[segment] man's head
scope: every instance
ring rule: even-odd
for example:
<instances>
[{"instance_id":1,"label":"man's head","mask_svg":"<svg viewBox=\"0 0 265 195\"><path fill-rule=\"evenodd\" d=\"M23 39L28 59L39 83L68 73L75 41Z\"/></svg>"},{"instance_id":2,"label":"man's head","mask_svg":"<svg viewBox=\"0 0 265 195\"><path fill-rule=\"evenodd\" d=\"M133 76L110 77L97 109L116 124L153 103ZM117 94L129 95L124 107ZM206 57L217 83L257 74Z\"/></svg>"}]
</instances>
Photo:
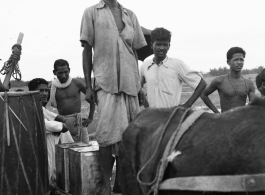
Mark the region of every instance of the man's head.
<instances>
[{"instance_id":1,"label":"man's head","mask_svg":"<svg viewBox=\"0 0 265 195\"><path fill-rule=\"evenodd\" d=\"M230 67L230 69L236 72L240 72L242 69L244 64L244 60L246 53L242 48L238 47L233 47L229 49L227 53L227 63Z\"/></svg>"},{"instance_id":2,"label":"man's head","mask_svg":"<svg viewBox=\"0 0 265 195\"><path fill-rule=\"evenodd\" d=\"M256 84L257 88L260 92L262 96L265 96L265 69L264 69L257 75L256 80Z\"/></svg>"},{"instance_id":3,"label":"man's head","mask_svg":"<svg viewBox=\"0 0 265 195\"><path fill-rule=\"evenodd\" d=\"M58 60L56 60L54 64L54 68L53 72L57 77L60 82L60 83L64 83L68 81L70 71L69 64L66 60L60 59Z\"/></svg>"},{"instance_id":4,"label":"man's head","mask_svg":"<svg viewBox=\"0 0 265 195\"><path fill-rule=\"evenodd\" d=\"M155 57L159 58L163 60L165 58L168 51L170 47L171 36L171 32L166 29L162 28L155 28L151 33L151 48L153 49Z\"/></svg>"},{"instance_id":5,"label":"man's head","mask_svg":"<svg viewBox=\"0 0 265 195\"><path fill-rule=\"evenodd\" d=\"M30 91L34 91L39 90L40 92L40 96L43 107L44 106L46 105L48 101L49 91L48 86L48 82L44 79L40 78L36 78L32 80L28 83L29 92Z\"/></svg>"}]
</instances>

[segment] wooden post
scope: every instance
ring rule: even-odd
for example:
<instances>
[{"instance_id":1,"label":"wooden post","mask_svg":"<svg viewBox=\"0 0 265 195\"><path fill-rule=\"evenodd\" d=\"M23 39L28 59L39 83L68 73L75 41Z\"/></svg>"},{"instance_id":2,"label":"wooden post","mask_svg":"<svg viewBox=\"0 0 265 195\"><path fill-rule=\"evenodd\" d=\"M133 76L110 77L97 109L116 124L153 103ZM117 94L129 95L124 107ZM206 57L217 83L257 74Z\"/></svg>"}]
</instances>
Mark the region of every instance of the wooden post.
<instances>
[{"instance_id":1,"label":"wooden post","mask_svg":"<svg viewBox=\"0 0 265 195\"><path fill-rule=\"evenodd\" d=\"M11 76L14 70L15 66L17 63L18 62L13 60L12 63L12 64L8 73L6 74L3 84L8 90L9 88L9 84ZM17 40L17 44L21 45L23 38L24 34L20 32L20 33ZM16 49L18 48L13 48Z\"/></svg>"}]
</instances>

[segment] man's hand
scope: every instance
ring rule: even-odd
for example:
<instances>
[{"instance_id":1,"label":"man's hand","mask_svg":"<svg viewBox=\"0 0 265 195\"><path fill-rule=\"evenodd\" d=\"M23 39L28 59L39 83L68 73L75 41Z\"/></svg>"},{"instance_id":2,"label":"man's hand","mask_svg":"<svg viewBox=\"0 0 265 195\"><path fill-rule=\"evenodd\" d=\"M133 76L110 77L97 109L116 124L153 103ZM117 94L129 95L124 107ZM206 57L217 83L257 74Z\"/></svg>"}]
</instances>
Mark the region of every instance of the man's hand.
<instances>
[{"instance_id":1,"label":"man's hand","mask_svg":"<svg viewBox=\"0 0 265 195\"><path fill-rule=\"evenodd\" d=\"M138 94L139 104L139 106L143 106L142 105L146 108L149 107L149 104L146 98L146 95L142 89L141 88Z\"/></svg>"},{"instance_id":2,"label":"man's hand","mask_svg":"<svg viewBox=\"0 0 265 195\"><path fill-rule=\"evenodd\" d=\"M57 115L55 119L54 120L59 122L66 123L66 118L65 117L61 115Z\"/></svg>"},{"instance_id":3,"label":"man's hand","mask_svg":"<svg viewBox=\"0 0 265 195\"><path fill-rule=\"evenodd\" d=\"M88 119L83 118L82 121L82 125L83 127L87 127L92 121L92 119L90 118L86 118Z\"/></svg>"},{"instance_id":4,"label":"man's hand","mask_svg":"<svg viewBox=\"0 0 265 195\"><path fill-rule=\"evenodd\" d=\"M85 98L88 103L93 104L97 104L95 91L91 88L87 88L86 91L86 97Z\"/></svg>"},{"instance_id":5,"label":"man's hand","mask_svg":"<svg viewBox=\"0 0 265 195\"><path fill-rule=\"evenodd\" d=\"M62 132L53 132L52 135L59 137L61 133Z\"/></svg>"},{"instance_id":6,"label":"man's hand","mask_svg":"<svg viewBox=\"0 0 265 195\"><path fill-rule=\"evenodd\" d=\"M69 130L66 124L64 123L62 123L63 125L62 131L60 132L64 133L68 131Z\"/></svg>"}]
</instances>

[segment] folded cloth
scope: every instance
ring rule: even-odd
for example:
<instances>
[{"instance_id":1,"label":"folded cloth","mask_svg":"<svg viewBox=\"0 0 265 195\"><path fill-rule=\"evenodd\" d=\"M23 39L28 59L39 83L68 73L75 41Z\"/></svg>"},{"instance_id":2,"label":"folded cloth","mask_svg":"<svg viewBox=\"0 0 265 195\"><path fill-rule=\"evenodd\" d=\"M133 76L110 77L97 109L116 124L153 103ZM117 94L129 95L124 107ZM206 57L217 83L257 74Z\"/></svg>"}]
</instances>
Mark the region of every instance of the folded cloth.
<instances>
[{"instance_id":1,"label":"folded cloth","mask_svg":"<svg viewBox=\"0 0 265 195\"><path fill-rule=\"evenodd\" d=\"M55 97L56 92L56 88L58 88L62 89L67 87L71 84L72 80L72 79L69 75L69 77L67 81L68 82L62 83L64 84L60 83L61 82L57 79L59 78L54 79L52 82L50 97L51 106L55 108L57 108L57 103Z\"/></svg>"}]
</instances>

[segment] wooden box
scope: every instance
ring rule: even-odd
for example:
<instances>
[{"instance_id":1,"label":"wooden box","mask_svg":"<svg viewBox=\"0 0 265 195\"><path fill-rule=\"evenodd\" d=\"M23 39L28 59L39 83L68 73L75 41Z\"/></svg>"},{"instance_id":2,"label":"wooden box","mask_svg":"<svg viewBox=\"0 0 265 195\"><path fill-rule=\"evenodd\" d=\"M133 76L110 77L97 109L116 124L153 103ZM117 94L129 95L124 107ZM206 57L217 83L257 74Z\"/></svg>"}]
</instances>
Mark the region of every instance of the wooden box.
<instances>
[{"instance_id":1,"label":"wooden box","mask_svg":"<svg viewBox=\"0 0 265 195\"><path fill-rule=\"evenodd\" d=\"M99 147L96 145L92 145L92 146L80 148L72 148L69 150L70 172L70 192L75 195L93 195L98 194L99 191L100 193L102 181L100 169L98 155L98 151Z\"/></svg>"},{"instance_id":2,"label":"wooden box","mask_svg":"<svg viewBox=\"0 0 265 195\"><path fill-rule=\"evenodd\" d=\"M56 145L55 149L56 167L56 184L58 188L66 192L68 192L70 191L70 187L69 168L69 148L82 147L86 147L90 145L80 142L75 142L77 143L72 143L60 144Z\"/></svg>"}]
</instances>

